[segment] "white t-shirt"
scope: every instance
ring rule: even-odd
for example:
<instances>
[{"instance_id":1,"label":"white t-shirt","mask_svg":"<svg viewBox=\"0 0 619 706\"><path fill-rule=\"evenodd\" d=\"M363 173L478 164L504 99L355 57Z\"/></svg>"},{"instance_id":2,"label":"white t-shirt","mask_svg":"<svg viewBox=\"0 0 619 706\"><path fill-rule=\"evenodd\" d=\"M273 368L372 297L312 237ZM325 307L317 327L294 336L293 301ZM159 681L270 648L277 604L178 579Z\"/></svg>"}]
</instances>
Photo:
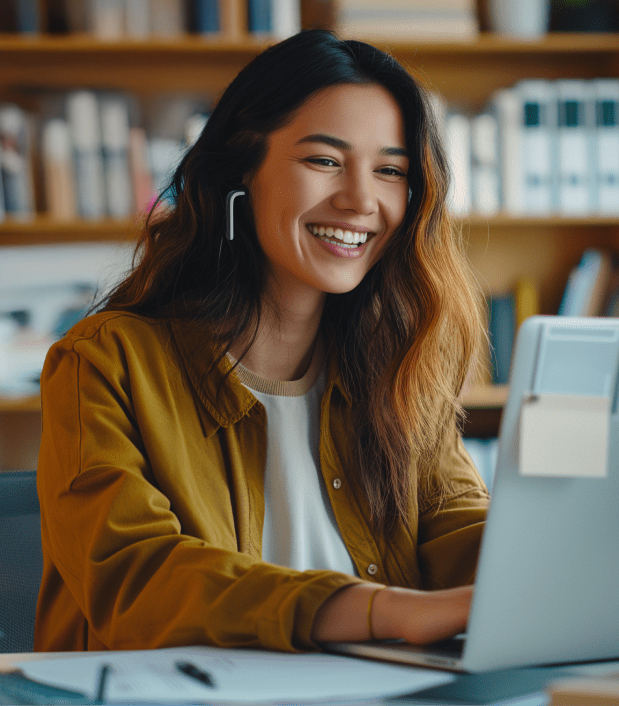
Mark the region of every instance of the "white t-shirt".
<instances>
[{"instance_id":1,"label":"white t-shirt","mask_svg":"<svg viewBox=\"0 0 619 706\"><path fill-rule=\"evenodd\" d=\"M258 376L240 364L234 369L241 382L265 406L267 418L267 449L264 488L265 494L265 511L262 559L271 563L303 571L311 569L328 569L359 576L358 572L343 541L336 522L320 468L319 448L320 440L320 405L326 382L326 372L321 347L317 346L312 362L304 377L295 381L273 381ZM229 355L232 362L237 362Z\"/></svg>"}]
</instances>

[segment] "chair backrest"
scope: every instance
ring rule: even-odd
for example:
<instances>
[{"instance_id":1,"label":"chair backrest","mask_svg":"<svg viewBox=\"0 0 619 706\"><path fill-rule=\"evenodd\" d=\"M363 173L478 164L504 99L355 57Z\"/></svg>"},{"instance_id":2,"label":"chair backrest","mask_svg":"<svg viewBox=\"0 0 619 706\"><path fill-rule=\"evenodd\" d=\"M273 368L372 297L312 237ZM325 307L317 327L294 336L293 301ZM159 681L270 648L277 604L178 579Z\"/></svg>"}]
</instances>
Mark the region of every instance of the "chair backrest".
<instances>
[{"instance_id":1,"label":"chair backrest","mask_svg":"<svg viewBox=\"0 0 619 706\"><path fill-rule=\"evenodd\" d=\"M43 563L41 546L40 511L36 486L36 471L0 471L0 653L13 652L27 652L33 650L35 613L42 572Z\"/></svg>"}]
</instances>

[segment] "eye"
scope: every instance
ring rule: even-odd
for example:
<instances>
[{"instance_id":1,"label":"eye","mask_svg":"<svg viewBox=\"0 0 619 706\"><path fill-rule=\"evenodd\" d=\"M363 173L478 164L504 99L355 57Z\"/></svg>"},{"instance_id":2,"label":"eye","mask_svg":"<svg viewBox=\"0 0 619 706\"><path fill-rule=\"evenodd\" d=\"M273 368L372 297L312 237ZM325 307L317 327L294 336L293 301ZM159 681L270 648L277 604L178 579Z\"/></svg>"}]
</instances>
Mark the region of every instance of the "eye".
<instances>
[{"instance_id":1,"label":"eye","mask_svg":"<svg viewBox=\"0 0 619 706\"><path fill-rule=\"evenodd\" d=\"M305 160L311 163L318 164L322 162L332 162L333 164L337 164L335 161L329 158L309 158ZM332 166L330 165L320 165L323 166Z\"/></svg>"},{"instance_id":2,"label":"eye","mask_svg":"<svg viewBox=\"0 0 619 706\"><path fill-rule=\"evenodd\" d=\"M327 158L307 158L305 161L323 166L332 166L337 164L333 159ZM387 176L407 177L404 173L397 169L392 167L387 167L380 170L382 173L389 172ZM325 162L330 162L333 164L320 164Z\"/></svg>"}]
</instances>

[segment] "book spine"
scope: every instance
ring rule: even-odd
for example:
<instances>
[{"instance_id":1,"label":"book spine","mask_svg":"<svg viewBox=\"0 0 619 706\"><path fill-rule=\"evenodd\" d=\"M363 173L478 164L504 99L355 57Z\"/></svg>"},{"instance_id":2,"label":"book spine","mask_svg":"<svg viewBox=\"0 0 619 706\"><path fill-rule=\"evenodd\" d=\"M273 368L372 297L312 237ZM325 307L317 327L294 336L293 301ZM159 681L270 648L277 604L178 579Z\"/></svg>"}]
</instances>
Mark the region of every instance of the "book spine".
<instances>
[{"instance_id":1,"label":"book spine","mask_svg":"<svg viewBox=\"0 0 619 706\"><path fill-rule=\"evenodd\" d=\"M25 34L39 34L41 30L39 0L17 0L17 21L18 31Z\"/></svg>"},{"instance_id":2,"label":"book spine","mask_svg":"<svg viewBox=\"0 0 619 706\"><path fill-rule=\"evenodd\" d=\"M96 37L105 40L117 40L121 39L124 33L125 20L124 15L124 0L90 0L90 20L91 30Z\"/></svg>"},{"instance_id":3,"label":"book spine","mask_svg":"<svg viewBox=\"0 0 619 706\"><path fill-rule=\"evenodd\" d=\"M523 212L532 215L549 215L554 209L555 138L556 134L556 93L551 82L542 80L528 80L517 83L517 90L521 103L521 135L523 176Z\"/></svg>"},{"instance_id":4,"label":"book spine","mask_svg":"<svg viewBox=\"0 0 619 706\"><path fill-rule=\"evenodd\" d=\"M102 140L106 183L107 213L114 218L126 218L133 212L133 201L129 163L129 109L126 101L119 97L103 97L101 101Z\"/></svg>"},{"instance_id":5,"label":"book spine","mask_svg":"<svg viewBox=\"0 0 619 706\"><path fill-rule=\"evenodd\" d=\"M253 34L271 34L273 30L273 5L272 0L248 0L248 31Z\"/></svg>"},{"instance_id":6,"label":"book spine","mask_svg":"<svg viewBox=\"0 0 619 706\"><path fill-rule=\"evenodd\" d=\"M67 99L67 113L72 136L75 165L78 211L81 217L88 219L100 219L106 214L106 204L103 159L102 154L101 133L97 95L87 91L78 91L69 95Z\"/></svg>"},{"instance_id":7,"label":"book spine","mask_svg":"<svg viewBox=\"0 0 619 706\"><path fill-rule=\"evenodd\" d=\"M501 194L501 202L503 210L510 215L517 216L523 214L523 175L521 125L522 119L522 105L516 89L500 89L493 95L491 104L499 125L500 190Z\"/></svg>"},{"instance_id":8,"label":"book spine","mask_svg":"<svg viewBox=\"0 0 619 706\"><path fill-rule=\"evenodd\" d=\"M594 153L593 162L595 171L593 181L592 196L595 211L602 215L619 215L619 79L600 79L593 82L593 87L596 115L596 125L593 149Z\"/></svg>"},{"instance_id":9,"label":"book spine","mask_svg":"<svg viewBox=\"0 0 619 706\"><path fill-rule=\"evenodd\" d=\"M476 4L473 0L389 0L381 3L376 0L340 0L336 5L336 30L343 36L351 37L360 36L372 39L391 39L398 38L409 41L415 38L442 40L448 39L459 40L470 40L479 34L479 24L477 19Z\"/></svg>"},{"instance_id":10,"label":"book spine","mask_svg":"<svg viewBox=\"0 0 619 706\"><path fill-rule=\"evenodd\" d=\"M146 210L153 196L154 191L149 161L149 149L146 134L144 129L140 127L130 127L129 146L129 162L132 184L132 191L134 198L134 211L138 214L143 214Z\"/></svg>"},{"instance_id":11,"label":"book spine","mask_svg":"<svg viewBox=\"0 0 619 706\"><path fill-rule=\"evenodd\" d=\"M590 132L593 128L588 117L589 112L588 107L591 103L591 87L587 81L573 80L557 81L558 99L558 210L561 215L587 215L592 212L590 179L593 171L591 156L591 136Z\"/></svg>"},{"instance_id":12,"label":"book spine","mask_svg":"<svg viewBox=\"0 0 619 706\"><path fill-rule=\"evenodd\" d=\"M300 0L272 0L273 24L273 34L276 39L281 40L285 39L297 33L301 30L301 15Z\"/></svg>"},{"instance_id":13,"label":"book spine","mask_svg":"<svg viewBox=\"0 0 619 706\"><path fill-rule=\"evenodd\" d=\"M220 6L220 24L222 37L236 41L242 40L248 34L248 9L247 0L222 0Z\"/></svg>"},{"instance_id":14,"label":"book spine","mask_svg":"<svg viewBox=\"0 0 619 706\"><path fill-rule=\"evenodd\" d=\"M523 321L530 317L539 314L539 295L538 290L534 282L530 278L522 277L516 282L515 293L516 330L518 330Z\"/></svg>"},{"instance_id":15,"label":"book spine","mask_svg":"<svg viewBox=\"0 0 619 706\"><path fill-rule=\"evenodd\" d=\"M452 214L458 216L467 215L471 209L471 126L470 119L462 113L453 111L447 114L445 126L447 152L452 175L448 196L448 206Z\"/></svg>"},{"instance_id":16,"label":"book spine","mask_svg":"<svg viewBox=\"0 0 619 706\"><path fill-rule=\"evenodd\" d=\"M3 179L3 169L2 171L3 158L2 141L0 138L0 223L5 220L6 216Z\"/></svg>"},{"instance_id":17,"label":"book spine","mask_svg":"<svg viewBox=\"0 0 619 706\"><path fill-rule=\"evenodd\" d=\"M198 34L211 35L220 31L220 27L219 10L220 0L195 0L194 8L195 24L195 30Z\"/></svg>"},{"instance_id":18,"label":"book spine","mask_svg":"<svg viewBox=\"0 0 619 706\"><path fill-rule=\"evenodd\" d=\"M151 30L153 34L160 37L171 38L179 37L186 32L186 26L184 8L184 4L182 0L151 0Z\"/></svg>"},{"instance_id":19,"label":"book spine","mask_svg":"<svg viewBox=\"0 0 619 706\"><path fill-rule=\"evenodd\" d=\"M137 39L145 39L149 36L151 31L150 0L125 0L125 34L129 37Z\"/></svg>"},{"instance_id":20,"label":"book spine","mask_svg":"<svg viewBox=\"0 0 619 706\"><path fill-rule=\"evenodd\" d=\"M493 295L489 302L489 323L488 330L491 348L492 374L492 383L497 384L508 384L515 330L515 308L514 295L510 293L503 295Z\"/></svg>"},{"instance_id":21,"label":"book spine","mask_svg":"<svg viewBox=\"0 0 619 706\"><path fill-rule=\"evenodd\" d=\"M301 0L301 4L302 27L307 29L316 28L329 29L335 26L336 22L336 15L335 0Z\"/></svg>"},{"instance_id":22,"label":"book spine","mask_svg":"<svg viewBox=\"0 0 619 706\"><path fill-rule=\"evenodd\" d=\"M2 104L0 108L0 145L2 145L2 161L0 165L0 171L4 192L4 208L7 215L17 219L28 219L34 216L34 190L32 169L33 131L30 117L19 106L12 104Z\"/></svg>"},{"instance_id":23,"label":"book spine","mask_svg":"<svg viewBox=\"0 0 619 706\"><path fill-rule=\"evenodd\" d=\"M586 316L596 280L602 266L602 253L594 248L590 248L584 252L579 263L570 273L559 310L559 315L568 316Z\"/></svg>"},{"instance_id":24,"label":"book spine","mask_svg":"<svg viewBox=\"0 0 619 706\"><path fill-rule=\"evenodd\" d=\"M70 130L67 122L62 119L49 119L43 127L41 147L46 206L49 217L55 220L71 220L77 218L77 209L75 191L75 177L73 167Z\"/></svg>"},{"instance_id":25,"label":"book spine","mask_svg":"<svg viewBox=\"0 0 619 706\"><path fill-rule=\"evenodd\" d=\"M500 209L500 203L498 125L496 116L486 112L473 117L471 123L471 172L472 208L475 212L486 215L495 215Z\"/></svg>"}]
</instances>

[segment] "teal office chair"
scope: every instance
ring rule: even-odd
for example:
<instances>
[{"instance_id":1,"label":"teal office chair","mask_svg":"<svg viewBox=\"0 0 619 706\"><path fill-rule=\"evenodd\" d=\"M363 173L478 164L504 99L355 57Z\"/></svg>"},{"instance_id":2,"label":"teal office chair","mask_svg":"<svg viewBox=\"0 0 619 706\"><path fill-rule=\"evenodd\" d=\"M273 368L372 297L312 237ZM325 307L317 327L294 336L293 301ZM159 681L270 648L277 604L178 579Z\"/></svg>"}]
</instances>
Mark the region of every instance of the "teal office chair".
<instances>
[{"instance_id":1,"label":"teal office chair","mask_svg":"<svg viewBox=\"0 0 619 706\"><path fill-rule=\"evenodd\" d=\"M0 653L33 651L35 612L43 565L41 545L40 512L36 484L36 471L17 471L13 472L0 472Z\"/></svg>"}]
</instances>

